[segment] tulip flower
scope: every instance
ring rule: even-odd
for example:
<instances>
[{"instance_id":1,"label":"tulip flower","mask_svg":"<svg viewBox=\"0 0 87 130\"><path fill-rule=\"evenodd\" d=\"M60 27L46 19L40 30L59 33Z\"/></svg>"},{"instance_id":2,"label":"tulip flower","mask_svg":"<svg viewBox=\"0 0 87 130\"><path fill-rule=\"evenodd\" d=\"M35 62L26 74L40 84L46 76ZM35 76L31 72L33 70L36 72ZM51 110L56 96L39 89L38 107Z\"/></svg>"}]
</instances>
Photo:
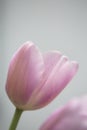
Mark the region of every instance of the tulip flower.
<instances>
[{"instance_id":1,"label":"tulip flower","mask_svg":"<svg viewBox=\"0 0 87 130\"><path fill-rule=\"evenodd\" d=\"M27 42L21 46L14 55L11 60L8 71L6 86L6 91L8 95L8 96L14 105L18 108L22 110L32 110L40 108L45 106L51 102L65 87L74 76L76 74L78 67L78 66L77 62L73 61L71 61L65 56L59 52L57 51L50 51L46 53L42 54L39 50L37 46L36 46L31 42Z\"/></svg>"},{"instance_id":2,"label":"tulip flower","mask_svg":"<svg viewBox=\"0 0 87 130\"><path fill-rule=\"evenodd\" d=\"M80 98L75 98L73 99L68 103L64 106L55 111L42 125L40 129L41 130L87 130L87 96L84 96Z\"/></svg>"},{"instance_id":3,"label":"tulip flower","mask_svg":"<svg viewBox=\"0 0 87 130\"><path fill-rule=\"evenodd\" d=\"M16 108L15 115L14 113L13 119L10 126L9 130L15 130L17 126L18 122L23 111L24 110L32 110L36 109L41 108L49 104L65 87L71 80L74 76L76 73L78 69L78 65L77 62L73 61L71 61L65 56L59 52L57 51L50 51L46 53L42 54L38 48L39 47L35 46L32 42L27 42L21 46L17 51L12 58L9 66L6 84L6 91L9 98L15 106Z\"/></svg>"}]
</instances>

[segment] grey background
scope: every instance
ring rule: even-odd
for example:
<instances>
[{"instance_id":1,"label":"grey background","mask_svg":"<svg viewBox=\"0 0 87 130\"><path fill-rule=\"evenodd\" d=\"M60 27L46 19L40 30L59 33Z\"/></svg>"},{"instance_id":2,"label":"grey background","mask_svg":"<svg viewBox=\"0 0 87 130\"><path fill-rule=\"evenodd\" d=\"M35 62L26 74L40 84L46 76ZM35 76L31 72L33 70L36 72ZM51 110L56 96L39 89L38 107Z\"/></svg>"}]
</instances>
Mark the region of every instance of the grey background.
<instances>
[{"instance_id":1,"label":"grey background","mask_svg":"<svg viewBox=\"0 0 87 130\"><path fill-rule=\"evenodd\" d=\"M38 130L43 121L56 109L60 106L64 104L73 97L83 95L87 93L87 0L0 0L0 130L8 130L9 125L13 115L15 108L8 98L5 91L5 84L6 78L9 62L13 54L18 48L18 47L26 41L30 40L34 42L40 48L42 52L50 50L59 50L64 54L65 54L70 57L69 58L73 60L77 60L79 63L79 70L77 74L74 78L59 96L50 104L46 107L42 109L35 111L30 111L24 112L19 123L17 130Z\"/></svg>"}]
</instances>

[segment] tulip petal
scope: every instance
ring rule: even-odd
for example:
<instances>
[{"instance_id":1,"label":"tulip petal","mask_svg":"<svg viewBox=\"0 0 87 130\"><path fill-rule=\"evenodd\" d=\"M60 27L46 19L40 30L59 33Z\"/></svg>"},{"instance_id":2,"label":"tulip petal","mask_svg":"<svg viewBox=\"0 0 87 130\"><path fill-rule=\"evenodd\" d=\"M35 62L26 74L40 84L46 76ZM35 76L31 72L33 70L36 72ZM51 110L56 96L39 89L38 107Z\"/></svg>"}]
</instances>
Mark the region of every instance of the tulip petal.
<instances>
[{"instance_id":1,"label":"tulip petal","mask_svg":"<svg viewBox=\"0 0 87 130\"><path fill-rule=\"evenodd\" d=\"M54 112L42 125L40 128L40 130L87 130L87 96L86 96L79 98L75 98L72 100L67 104L63 107L62 107Z\"/></svg>"},{"instance_id":2,"label":"tulip petal","mask_svg":"<svg viewBox=\"0 0 87 130\"><path fill-rule=\"evenodd\" d=\"M16 106L20 107L22 105L26 104L26 103L31 95L32 95L33 90L38 86L42 79L42 77L44 70L44 65L43 58L40 52L36 46L31 42L26 42L28 43L23 44L21 48L16 52L11 61L9 68L7 79L6 90L8 94L9 97Z\"/></svg>"},{"instance_id":3,"label":"tulip petal","mask_svg":"<svg viewBox=\"0 0 87 130\"><path fill-rule=\"evenodd\" d=\"M45 67L44 77L44 81L46 81L54 68L59 61L62 55L60 52L56 51L50 51L44 54L43 55Z\"/></svg>"},{"instance_id":4,"label":"tulip petal","mask_svg":"<svg viewBox=\"0 0 87 130\"><path fill-rule=\"evenodd\" d=\"M69 59L65 56L62 56L56 65L53 69L51 73L48 78L48 79L44 84L37 94L39 96L35 98L35 103L37 104L34 104L34 109L36 106L36 108L45 106L46 105L52 101L64 88L69 82L73 77L77 71L78 67L78 64L76 62L72 62L68 60Z\"/></svg>"},{"instance_id":5,"label":"tulip petal","mask_svg":"<svg viewBox=\"0 0 87 130\"><path fill-rule=\"evenodd\" d=\"M35 89L30 98L26 105L24 106L23 107L27 109L30 108L28 109L32 109L32 107L33 103L37 100L34 100L38 97L38 93L39 91L42 87L44 83L45 83L49 76L52 71L56 65L59 61L62 55L60 52L56 51L50 51L48 52L47 52L43 54L43 58L44 62L45 70L43 74L42 82L41 83L37 88L38 89ZM31 106L31 108L28 107Z\"/></svg>"}]
</instances>

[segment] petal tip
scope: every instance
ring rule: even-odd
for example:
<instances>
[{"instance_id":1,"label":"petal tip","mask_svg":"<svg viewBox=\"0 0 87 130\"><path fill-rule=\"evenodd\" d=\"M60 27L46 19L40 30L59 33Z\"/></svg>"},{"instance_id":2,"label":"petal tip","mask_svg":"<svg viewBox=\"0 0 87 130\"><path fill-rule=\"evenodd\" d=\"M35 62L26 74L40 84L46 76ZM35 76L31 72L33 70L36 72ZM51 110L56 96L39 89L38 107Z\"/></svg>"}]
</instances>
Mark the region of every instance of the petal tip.
<instances>
[{"instance_id":1,"label":"petal tip","mask_svg":"<svg viewBox=\"0 0 87 130\"><path fill-rule=\"evenodd\" d=\"M76 68L78 71L79 65L77 61L72 61L72 63Z\"/></svg>"},{"instance_id":2,"label":"petal tip","mask_svg":"<svg viewBox=\"0 0 87 130\"><path fill-rule=\"evenodd\" d=\"M69 60L68 56L63 55L62 57L65 61Z\"/></svg>"},{"instance_id":3,"label":"petal tip","mask_svg":"<svg viewBox=\"0 0 87 130\"><path fill-rule=\"evenodd\" d=\"M30 46L29 47L35 44L31 41L27 41L22 45L26 46Z\"/></svg>"}]
</instances>

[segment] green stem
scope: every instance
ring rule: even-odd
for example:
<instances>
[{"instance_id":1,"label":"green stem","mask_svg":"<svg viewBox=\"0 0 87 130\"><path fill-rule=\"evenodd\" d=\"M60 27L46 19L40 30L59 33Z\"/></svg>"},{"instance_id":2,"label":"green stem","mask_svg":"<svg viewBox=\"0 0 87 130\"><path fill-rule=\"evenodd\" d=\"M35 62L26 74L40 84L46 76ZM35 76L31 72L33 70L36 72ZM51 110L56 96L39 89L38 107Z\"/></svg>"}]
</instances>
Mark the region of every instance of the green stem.
<instances>
[{"instance_id":1,"label":"green stem","mask_svg":"<svg viewBox=\"0 0 87 130\"><path fill-rule=\"evenodd\" d=\"M17 108L16 108L13 118L11 124L9 128L9 130L16 130L17 125L23 111L24 110L21 110Z\"/></svg>"}]
</instances>

